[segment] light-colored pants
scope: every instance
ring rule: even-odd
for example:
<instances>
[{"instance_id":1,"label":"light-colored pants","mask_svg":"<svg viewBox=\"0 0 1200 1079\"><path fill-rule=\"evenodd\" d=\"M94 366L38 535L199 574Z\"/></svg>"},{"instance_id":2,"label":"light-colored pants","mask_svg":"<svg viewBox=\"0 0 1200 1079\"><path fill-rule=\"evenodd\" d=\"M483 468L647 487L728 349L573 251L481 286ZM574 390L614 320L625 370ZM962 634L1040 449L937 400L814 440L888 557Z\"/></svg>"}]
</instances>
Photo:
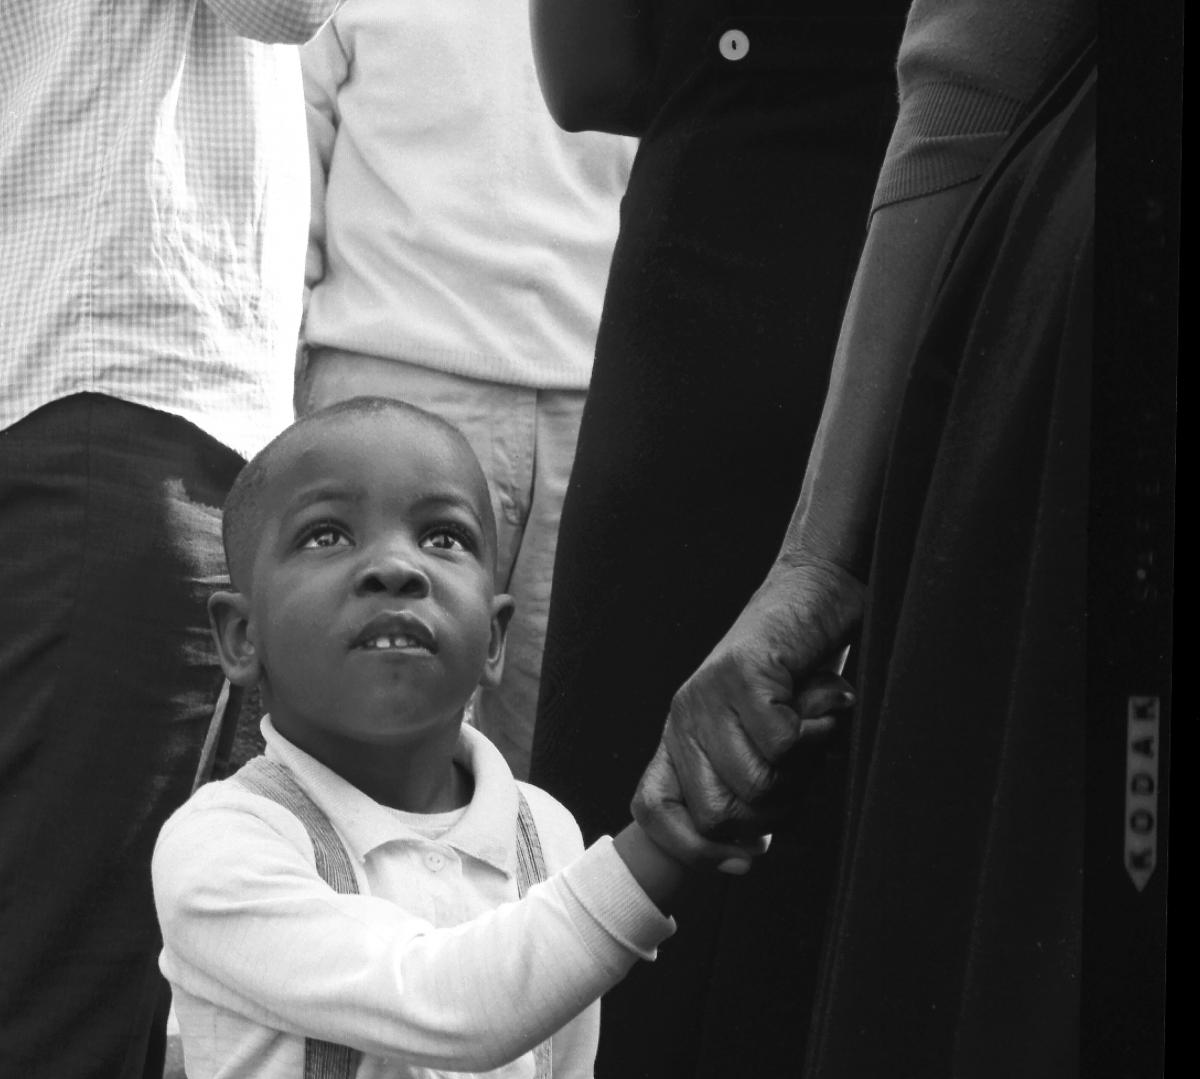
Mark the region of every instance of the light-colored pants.
<instances>
[{"instance_id":1,"label":"light-colored pants","mask_svg":"<svg viewBox=\"0 0 1200 1079\"><path fill-rule=\"evenodd\" d=\"M500 748L517 778L527 778L560 514L573 460L586 391L546 390L471 379L404 362L321 348L309 354L296 395L301 411L309 411L358 395L394 396L440 416L459 428L474 448L489 482L498 529L496 585L514 597L516 610L509 628L503 677L498 687L482 690L475 703L473 723Z\"/></svg>"}]
</instances>

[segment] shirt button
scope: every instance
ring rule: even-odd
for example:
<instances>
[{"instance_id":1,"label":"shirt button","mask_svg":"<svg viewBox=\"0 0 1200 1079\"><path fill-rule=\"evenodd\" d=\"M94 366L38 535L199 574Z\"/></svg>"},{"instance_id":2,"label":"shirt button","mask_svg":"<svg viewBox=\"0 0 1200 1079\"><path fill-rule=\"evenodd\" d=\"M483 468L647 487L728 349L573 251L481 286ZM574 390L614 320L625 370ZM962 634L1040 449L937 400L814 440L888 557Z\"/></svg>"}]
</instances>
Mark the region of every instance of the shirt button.
<instances>
[{"instance_id":1,"label":"shirt button","mask_svg":"<svg viewBox=\"0 0 1200 1079\"><path fill-rule=\"evenodd\" d=\"M718 43L720 55L725 59L731 61L739 61L747 55L749 47L749 41L747 35L741 30L731 29L722 34Z\"/></svg>"},{"instance_id":2,"label":"shirt button","mask_svg":"<svg viewBox=\"0 0 1200 1079\"><path fill-rule=\"evenodd\" d=\"M435 851L430 851L425 856L424 860L427 868L432 872L436 873L443 869L446 863L446 858L442 853Z\"/></svg>"}]
</instances>

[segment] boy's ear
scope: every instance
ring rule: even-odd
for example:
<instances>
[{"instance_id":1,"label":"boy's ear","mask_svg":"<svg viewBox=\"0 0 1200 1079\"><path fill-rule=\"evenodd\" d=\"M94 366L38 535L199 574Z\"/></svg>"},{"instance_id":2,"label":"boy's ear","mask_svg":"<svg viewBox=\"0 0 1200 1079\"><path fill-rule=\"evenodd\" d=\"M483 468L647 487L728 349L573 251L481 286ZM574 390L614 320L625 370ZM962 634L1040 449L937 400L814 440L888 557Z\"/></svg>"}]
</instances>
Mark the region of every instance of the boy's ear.
<instances>
[{"instance_id":1,"label":"boy's ear","mask_svg":"<svg viewBox=\"0 0 1200 1079\"><path fill-rule=\"evenodd\" d=\"M499 684L503 671L507 629L515 609L515 603L511 596L506 594L498 594L492 600L491 633L487 660L479 683L490 688Z\"/></svg>"},{"instance_id":2,"label":"boy's ear","mask_svg":"<svg viewBox=\"0 0 1200 1079\"><path fill-rule=\"evenodd\" d=\"M249 633L249 601L243 593L228 591L219 591L212 594L208 602L210 625L217 647L221 666L230 682L243 688L257 683L260 673L260 661Z\"/></svg>"}]
</instances>

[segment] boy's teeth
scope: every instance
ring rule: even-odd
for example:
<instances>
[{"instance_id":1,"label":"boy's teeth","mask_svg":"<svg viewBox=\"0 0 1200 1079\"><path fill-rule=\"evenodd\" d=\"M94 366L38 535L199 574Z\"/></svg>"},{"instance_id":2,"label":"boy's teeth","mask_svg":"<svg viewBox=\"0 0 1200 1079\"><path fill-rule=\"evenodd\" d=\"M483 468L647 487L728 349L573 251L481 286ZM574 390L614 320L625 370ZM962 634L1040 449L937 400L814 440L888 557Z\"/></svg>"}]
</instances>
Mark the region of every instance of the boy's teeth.
<instances>
[{"instance_id":1,"label":"boy's teeth","mask_svg":"<svg viewBox=\"0 0 1200 1079\"><path fill-rule=\"evenodd\" d=\"M419 642L408 636L380 636L366 642L365 646L371 649L379 649L415 647L419 647Z\"/></svg>"}]
</instances>

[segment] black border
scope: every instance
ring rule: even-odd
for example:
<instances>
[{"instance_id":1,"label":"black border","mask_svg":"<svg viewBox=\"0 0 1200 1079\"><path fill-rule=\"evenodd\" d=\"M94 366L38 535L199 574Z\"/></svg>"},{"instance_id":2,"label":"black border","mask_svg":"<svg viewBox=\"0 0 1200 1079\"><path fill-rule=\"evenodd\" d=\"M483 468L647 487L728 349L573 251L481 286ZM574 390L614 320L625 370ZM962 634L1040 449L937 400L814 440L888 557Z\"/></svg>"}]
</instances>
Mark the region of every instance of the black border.
<instances>
[{"instance_id":1,"label":"black border","mask_svg":"<svg viewBox=\"0 0 1200 1079\"><path fill-rule=\"evenodd\" d=\"M1096 345L1093 388L1088 648L1088 760L1081 1016L1081 1076L1156 1079L1166 1073L1167 903L1173 631L1175 580L1174 553L1177 443L1183 78L1183 3L1143 4L1102 0L1100 7L1099 129L1097 179ZM1131 696L1158 697L1160 706L1157 868L1142 892L1135 890L1124 865L1126 718Z\"/></svg>"}]
</instances>

